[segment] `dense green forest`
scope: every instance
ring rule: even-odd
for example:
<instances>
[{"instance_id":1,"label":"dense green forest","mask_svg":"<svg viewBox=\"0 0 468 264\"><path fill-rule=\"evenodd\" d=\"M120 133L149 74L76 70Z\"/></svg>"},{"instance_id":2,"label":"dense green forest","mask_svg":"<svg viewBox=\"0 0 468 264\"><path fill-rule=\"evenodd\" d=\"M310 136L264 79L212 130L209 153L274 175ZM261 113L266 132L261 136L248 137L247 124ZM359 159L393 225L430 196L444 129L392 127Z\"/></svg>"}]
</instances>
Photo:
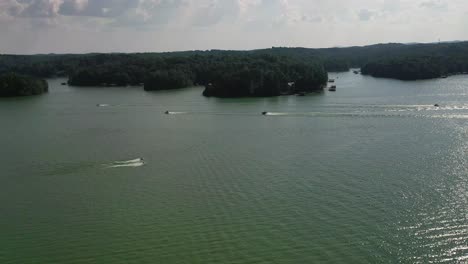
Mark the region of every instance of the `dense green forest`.
<instances>
[{"instance_id":1,"label":"dense green forest","mask_svg":"<svg viewBox=\"0 0 468 264\"><path fill-rule=\"evenodd\" d=\"M320 63L314 62L313 60L301 61L287 57L279 57L265 54L261 55L239 56L232 59L226 63L220 64L217 67L212 69L210 78L204 80L209 81L203 94L206 96L225 97L261 97L282 95L306 92L321 91L326 84L328 79L328 74Z\"/></svg>"},{"instance_id":2,"label":"dense green forest","mask_svg":"<svg viewBox=\"0 0 468 264\"><path fill-rule=\"evenodd\" d=\"M36 95L44 93L48 91L48 85L46 81L36 78L18 75L18 74L11 73L7 74L0 75L0 97L25 96L32 95Z\"/></svg>"},{"instance_id":3,"label":"dense green forest","mask_svg":"<svg viewBox=\"0 0 468 264\"><path fill-rule=\"evenodd\" d=\"M436 54L423 56L412 56L391 58L366 64L361 69L363 74L379 77L391 78L405 80L431 79L449 75L465 73L468 72L468 48L465 54L454 54L451 56L441 56Z\"/></svg>"},{"instance_id":4,"label":"dense green forest","mask_svg":"<svg viewBox=\"0 0 468 264\"><path fill-rule=\"evenodd\" d=\"M185 69L180 69L174 68L176 69L163 70L159 70L149 73L144 82L144 88L146 91L150 91L164 89L174 89L188 87L194 85L195 76L193 72L189 69L183 70Z\"/></svg>"},{"instance_id":5,"label":"dense green forest","mask_svg":"<svg viewBox=\"0 0 468 264\"><path fill-rule=\"evenodd\" d=\"M362 68L362 73L374 76L407 80L426 79L439 77L468 71L468 42L457 42L455 43L425 44L382 44L360 47L318 49L274 47L269 49L246 51L225 51L219 50L158 53L139 53L127 54L117 53L103 54L27 55L0 55L0 74L10 72L42 78L58 76L69 78L69 84L76 86L111 86L144 85L145 90L173 89L194 85L207 85L206 96L265 96L315 90L322 85L326 77L326 72L337 71L347 71L351 68Z\"/></svg>"}]
</instances>

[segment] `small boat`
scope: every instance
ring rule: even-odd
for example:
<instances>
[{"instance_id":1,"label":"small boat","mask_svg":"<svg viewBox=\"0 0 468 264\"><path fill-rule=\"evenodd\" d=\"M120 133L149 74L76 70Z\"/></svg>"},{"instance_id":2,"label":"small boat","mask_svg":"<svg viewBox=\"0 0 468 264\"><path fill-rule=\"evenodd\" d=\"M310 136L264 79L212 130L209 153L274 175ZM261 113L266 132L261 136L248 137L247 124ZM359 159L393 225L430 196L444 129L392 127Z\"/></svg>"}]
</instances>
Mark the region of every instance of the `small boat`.
<instances>
[{"instance_id":1,"label":"small boat","mask_svg":"<svg viewBox=\"0 0 468 264\"><path fill-rule=\"evenodd\" d=\"M360 72L356 70L352 71L355 73L353 74L359 74Z\"/></svg>"},{"instance_id":2,"label":"small boat","mask_svg":"<svg viewBox=\"0 0 468 264\"><path fill-rule=\"evenodd\" d=\"M336 81L333 79L329 79L328 83L329 82L330 83L334 83Z\"/></svg>"},{"instance_id":3,"label":"small boat","mask_svg":"<svg viewBox=\"0 0 468 264\"><path fill-rule=\"evenodd\" d=\"M62 83L60 84L64 86L68 84L66 82L62 82L64 83Z\"/></svg>"},{"instance_id":4,"label":"small boat","mask_svg":"<svg viewBox=\"0 0 468 264\"><path fill-rule=\"evenodd\" d=\"M439 104L435 104L434 107L439 107Z\"/></svg>"},{"instance_id":5,"label":"small boat","mask_svg":"<svg viewBox=\"0 0 468 264\"><path fill-rule=\"evenodd\" d=\"M171 112L168 111L163 112L167 115Z\"/></svg>"},{"instance_id":6,"label":"small boat","mask_svg":"<svg viewBox=\"0 0 468 264\"><path fill-rule=\"evenodd\" d=\"M262 112L262 115L267 115L269 113L267 112Z\"/></svg>"},{"instance_id":7,"label":"small boat","mask_svg":"<svg viewBox=\"0 0 468 264\"><path fill-rule=\"evenodd\" d=\"M336 91L336 85L333 85L329 87L329 91Z\"/></svg>"}]
</instances>

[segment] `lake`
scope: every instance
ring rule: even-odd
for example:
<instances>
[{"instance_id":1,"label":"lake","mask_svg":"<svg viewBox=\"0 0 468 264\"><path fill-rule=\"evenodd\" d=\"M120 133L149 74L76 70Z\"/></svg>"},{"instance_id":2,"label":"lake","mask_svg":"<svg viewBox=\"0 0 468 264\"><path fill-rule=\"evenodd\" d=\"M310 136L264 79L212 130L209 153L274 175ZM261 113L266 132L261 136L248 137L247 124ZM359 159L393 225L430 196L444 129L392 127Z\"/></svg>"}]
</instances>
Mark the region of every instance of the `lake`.
<instances>
[{"instance_id":1,"label":"lake","mask_svg":"<svg viewBox=\"0 0 468 264\"><path fill-rule=\"evenodd\" d=\"M463 75L437 80L407 82L362 76L349 73L330 73L330 78L336 78L337 92L269 98L223 99L201 97L201 87L148 93L140 87L84 88L61 86L62 79L49 80L50 92L39 97L0 99L0 159L0 263L344 263L462 263L468 261L468 76Z\"/></svg>"}]
</instances>

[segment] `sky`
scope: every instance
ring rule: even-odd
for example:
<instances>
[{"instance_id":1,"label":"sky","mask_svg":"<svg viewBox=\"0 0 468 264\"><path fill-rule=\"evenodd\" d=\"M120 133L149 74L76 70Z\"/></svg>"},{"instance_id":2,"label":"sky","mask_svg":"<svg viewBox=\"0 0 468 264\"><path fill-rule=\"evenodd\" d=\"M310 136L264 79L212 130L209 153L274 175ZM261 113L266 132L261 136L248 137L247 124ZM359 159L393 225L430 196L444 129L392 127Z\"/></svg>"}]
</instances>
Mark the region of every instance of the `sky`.
<instances>
[{"instance_id":1,"label":"sky","mask_svg":"<svg viewBox=\"0 0 468 264\"><path fill-rule=\"evenodd\" d=\"M396 42L404 43L468 40L468 0L462 0L198 0L0 0L0 54L73 53L106 52L153 52L187 50L232 49L239 50L275 47L308 47L312 48L349 46Z\"/></svg>"}]
</instances>

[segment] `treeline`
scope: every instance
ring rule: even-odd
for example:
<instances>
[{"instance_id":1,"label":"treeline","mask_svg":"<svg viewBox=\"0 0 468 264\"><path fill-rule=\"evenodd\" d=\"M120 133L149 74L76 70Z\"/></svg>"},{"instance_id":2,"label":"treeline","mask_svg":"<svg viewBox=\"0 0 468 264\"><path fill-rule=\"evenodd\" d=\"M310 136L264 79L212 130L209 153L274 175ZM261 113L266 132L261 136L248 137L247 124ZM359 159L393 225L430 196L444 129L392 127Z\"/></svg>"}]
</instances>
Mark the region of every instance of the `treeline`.
<instances>
[{"instance_id":1,"label":"treeline","mask_svg":"<svg viewBox=\"0 0 468 264\"><path fill-rule=\"evenodd\" d=\"M382 44L360 47L317 49L293 48L274 48L270 50L264 50L264 52L272 52L276 54L286 54L303 57L314 56L320 60L328 71L346 71L350 68L361 68L363 74L367 74L376 77L382 77L406 80L428 79L442 77L442 76L468 72L468 42L453 42L451 43L413 44L399 44L395 43L387 44Z\"/></svg>"},{"instance_id":2,"label":"treeline","mask_svg":"<svg viewBox=\"0 0 468 264\"><path fill-rule=\"evenodd\" d=\"M465 43L457 43L449 45L442 44L436 49L431 52L416 52L413 54L407 54L374 61L365 65L361 68L362 73L376 77L380 77L404 80L417 80L437 78L455 74L468 73L468 45Z\"/></svg>"},{"instance_id":3,"label":"treeline","mask_svg":"<svg viewBox=\"0 0 468 264\"><path fill-rule=\"evenodd\" d=\"M425 44L383 44L361 47L317 49L275 47L268 49L245 51L225 51L219 50L158 53L111 54L55 55L56 54L27 56L13 55L0 55L0 74L11 72L42 78L57 77L69 77L69 85L82 86L111 86L144 85L146 90L174 89L191 85L211 85L206 94L218 94L227 96L231 94L251 94L255 96L283 93L300 90L314 89L320 86L325 76L322 71L348 71L351 67L362 68L363 73L378 77L396 78L406 80L434 78L455 73L468 71L468 41L457 43ZM287 83L295 82L294 88ZM265 88L274 83L272 88ZM243 77L248 78L240 82ZM239 90L234 92L234 87Z\"/></svg>"},{"instance_id":4,"label":"treeline","mask_svg":"<svg viewBox=\"0 0 468 264\"><path fill-rule=\"evenodd\" d=\"M321 89L327 82L327 74L322 65L310 60L299 61L291 58L262 54L239 54L232 54L203 56L197 55L193 56L164 59L164 67L156 70L150 70L147 77L144 81L144 90L175 89L195 85L204 85L206 88L203 94L207 96L225 97L266 96L275 96L283 94L290 94L298 92L309 92Z\"/></svg>"},{"instance_id":5,"label":"treeline","mask_svg":"<svg viewBox=\"0 0 468 264\"><path fill-rule=\"evenodd\" d=\"M318 49L272 47L274 48L248 51L224 51L220 50L155 53L144 53L122 54L118 53L104 54L88 54L76 55L72 54L58 55L53 54L47 55L34 55L30 56L18 55L0 55L0 73L14 72L44 78L59 76L70 78L70 83L74 85L102 85L119 84L136 85L144 82L149 71L165 70L175 65L179 68L180 64L185 65L200 66L202 71L206 68L206 63L221 63L225 59L229 60L233 57L259 56L264 55L286 58L299 61L312 61L323 66L327 72L338 71L347 71L351 67L361 67L369 62L403 54L410 54L420 50L411 48L412 45L394 44L386 44L361 47Z\"/></svg>"},{"instance_id":6,"label":"treeline","mask_svg":"<svg viewBox=\"0 0 468 264\"><path fill-rule=\"evenodd\" d=\"M440 77L448 73L448 72L444 65L439 63L439 59L431 57L415 57L411 58L400 58L371 63L364 66L361 70L362 74L377 77L391 78L403 80L411 80L428 79Z\"/></svg>"},{"instance_id":7,"label":"treeline","mask_svg":"<svg viewBox=\"0 0 468 264\"><path fill-rule=\"evenodd\" d=\"M203 93L205 96L226 97L261 97L282 95L306 92L321 91L326 84L328 79L328 75L323 66L312 60L299 61L288 57L280 57L269 55L252 55L233 58L225 64L219 65L211 70L212 76Z\"/></svg>"},{"instance_id":8,"label":"treeline","mask_svg":"<svg viewBox=\"0 0 468 264\"><path fill-rule=\"evenodd\" d=\"M159 70L149 73L145 80L144 85L144 89L147 91L151 91L165 89L174 89L188 87L194 85L195 75L191 70L173 69L168 69L166 70Z\"/></svg>"},{"instance_id":9,"label":"treeline","mask_svg":"<svg viewBox=\"0 0 468 264\"><path fill-rule=\"evenodd\" d=\"M78 86L110 86L143 85L146 91L181 88L196 85L210 86L204 94L210 96L230 97L237 96L272 96L295 93L297 91L310 91L317 90L327 82L327 73L321 63L315 57L307 57L300 59L292 57L251 52L221 51L213 52L174 53L154 54L132 54L86 55L77 64L76 69L70 72L68 84ZM296 83L295 87L290 83Z\"/></svg>"},{"instance_id":10,"label":"treeline","mask_svg":"<svg viewBox=\"0 0 468 264\"><path fill-rule=\"evenodd\" d=\"M0 97L26 96L31 95L36 95L44 93L48 91L48 83L44 80L31 77L23 76L13 73L9 73L11 74L6 74L0 75Z\"/></svg>"}]
</instances>

